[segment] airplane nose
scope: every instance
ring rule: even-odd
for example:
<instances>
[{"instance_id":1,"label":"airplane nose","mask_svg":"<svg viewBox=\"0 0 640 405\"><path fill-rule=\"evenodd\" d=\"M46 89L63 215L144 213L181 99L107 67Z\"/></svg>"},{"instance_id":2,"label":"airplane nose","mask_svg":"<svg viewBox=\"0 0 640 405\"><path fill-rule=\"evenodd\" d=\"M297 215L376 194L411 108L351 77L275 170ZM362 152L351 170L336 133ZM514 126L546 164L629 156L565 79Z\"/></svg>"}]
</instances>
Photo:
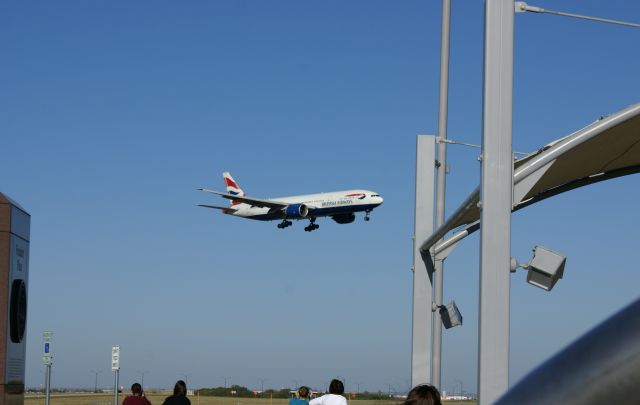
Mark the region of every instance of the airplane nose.
<instances>
[{"instance_id":1,"label":"airplane nose","mask_svg":"<svg viewBox=\"0 0 640 405\"><path fill-rule=\"evenodd\" d=\"M384 199L380 196L376 198L378 198L378 205L382 204L384 201Z\"/></svg>"}]
</instances>

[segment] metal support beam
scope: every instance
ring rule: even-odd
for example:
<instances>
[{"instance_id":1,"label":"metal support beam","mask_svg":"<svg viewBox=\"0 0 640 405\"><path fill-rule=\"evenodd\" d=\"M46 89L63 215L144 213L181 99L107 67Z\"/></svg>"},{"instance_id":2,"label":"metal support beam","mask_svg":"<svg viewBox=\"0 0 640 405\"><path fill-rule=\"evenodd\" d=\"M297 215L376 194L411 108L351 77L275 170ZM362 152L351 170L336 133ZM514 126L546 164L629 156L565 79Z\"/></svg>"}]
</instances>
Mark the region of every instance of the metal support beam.
<instances>
[{"instance_id":1,"label":"metal support beam","mask_svg":"<svg viewBox=\"0 0 640 405\"><path fill-rule=\"evenodd\" d=\"M421 135L417 137L416 156L415 214L415 222L413 246L413 298L411 381L413 386L424 383L430 383L432 379L431 373L432 361L432 312L433 290L431 280L432 270L423 259L420 248L421 242L434 232L434 204L435 144L435 136Z\"/></svg>"},{"instance_id":2,"label":"metal support beam","mask_svg":"<svg viewBox=\"0 0 640 405\"><path fill-rule=\"evenodd\" d=\"M591 404L612 404L637 403L637 386L640 379L640 307L640 299L613 316L577 340L537 368L524 378L498 401L498 405L512 405L557 404L568 405Z\"/></svg>"},{"instance_id":3,"label":"metal support beam","mask_svg":"<svg viewBox=\"0 0 640 405\"><path fill-rule=\"evenodd\" d=\"M446 163L447 118L448 114L448 78L450 39L450 0L442 0L442 15L440 69L439 121L438 138L438 156L436 202L436 229L444 224L445 217ZM439 310L434 312L433 334L432 384L441 391L441 364L442 342L442 322ZM435 258L434 285L434 296L436 305L442 305L443 297L444 261Z\"/></svg>"},{"instance_id":4,"label":"metal support beam","mask_svg":"<svg viewBox=\"0 0 640 405\"><path fill-rule=\"evenodd\" d=\"M479 337L478 382L479 405L486 405L495 402L508 388L509 334L510 265L511 218L513 178L512 135L513 40L514 6L513 0L485 0L485 11L483 121L481 191L480 198L481 207Z\"/></svg>"}]
</instances>

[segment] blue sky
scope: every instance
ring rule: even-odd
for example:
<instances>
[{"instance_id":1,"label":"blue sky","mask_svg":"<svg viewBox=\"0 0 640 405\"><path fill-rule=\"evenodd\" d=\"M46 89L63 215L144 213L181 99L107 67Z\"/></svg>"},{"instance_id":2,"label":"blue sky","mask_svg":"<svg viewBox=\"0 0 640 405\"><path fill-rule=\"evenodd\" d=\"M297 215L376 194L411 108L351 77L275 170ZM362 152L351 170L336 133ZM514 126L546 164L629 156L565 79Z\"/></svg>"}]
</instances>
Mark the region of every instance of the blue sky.
<instances>
[{"instance_id":1,"label":"blue sky","mask_svg":"<svg viewBox=\"0 0 640 405\"><path fill-rule=\"evenodd\" d=\"M41 332L54 330L54 386L92 386L97 368L102 386L111 385L110 347L121 345L122 383L130 386L145 370L145 386L166 387L188 374L192 386L235 384L280 388L298 381L319 388L334 375L346 378L347 388L408 390L410 366L411 272L415 135L437 132L440 1L263 2L259 1L127 2L35 1L0 4L0 48L2 55L0 91L2 191L19 201L32 215L27 384L39 387L43 379L40 352ZM565 277L550 294L526 285L524 271L512 276L510 373L512 383L541 361L637 297L638 274L634 256L639 178L631 176L567 193L523 210L513 216L512 255L526 262L532 246L540 243L568 256ZM640 57L633 47L640 39L640 30L545 15L517 14L514 89L514 150L530 151L638 101ZM283 231L273 224L245 221L193 206L198 203L221 203L215 197L195 192L196 187L223 188L221 171L229 170L250 196L269 197L353 188L375 189L385 197L385 204L373 213L371 222L358 221L348 227L322 220L318 232L306 233L301 222ZM464 142L481 143L483 1L453 1L452 14L449 137ZM467 239L447 261L444 300L455 299L464 315L465 326L444 332L443 387L449 391L461 381L465 390L476 391L478 235ZM479 182L478 150L450 146L447 209L452 212ZM530 4L552 9L640 22L640 5L623 1L539 1Z\"/></svg>"}]
</instances>

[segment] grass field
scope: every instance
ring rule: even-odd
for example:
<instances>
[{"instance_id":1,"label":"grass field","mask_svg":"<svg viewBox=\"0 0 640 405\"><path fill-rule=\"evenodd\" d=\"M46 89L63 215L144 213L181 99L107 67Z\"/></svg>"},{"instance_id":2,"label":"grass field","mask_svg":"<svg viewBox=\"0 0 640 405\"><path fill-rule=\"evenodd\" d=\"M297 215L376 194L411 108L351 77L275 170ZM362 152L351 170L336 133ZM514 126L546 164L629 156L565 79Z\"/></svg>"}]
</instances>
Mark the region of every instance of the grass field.
<instances>
[{"instance_id":1,"label":"grass field","mask_svg":"<svg viewBox=\"0 0 640 405\"><path fill-rule=\"evenodd\" d=\"M278 399L244 398L194 396L190 397L192 405L288 405L288 399ZM50 396L50 405L114 405L114 398L113 394L58 394ZM372 400L351 400L348 405L399 405L402 401ZM24 405L40 405L44 404L44 398L41 394L40 396L26 395ZM168 393L160 394L148 394L147 396L153 405L161 405ZM445 404L452 405L474 405L476 402L468 401L449 401ZM124 397L122 394L118 397L121 404Z\"/></svg>"}]
</instances>

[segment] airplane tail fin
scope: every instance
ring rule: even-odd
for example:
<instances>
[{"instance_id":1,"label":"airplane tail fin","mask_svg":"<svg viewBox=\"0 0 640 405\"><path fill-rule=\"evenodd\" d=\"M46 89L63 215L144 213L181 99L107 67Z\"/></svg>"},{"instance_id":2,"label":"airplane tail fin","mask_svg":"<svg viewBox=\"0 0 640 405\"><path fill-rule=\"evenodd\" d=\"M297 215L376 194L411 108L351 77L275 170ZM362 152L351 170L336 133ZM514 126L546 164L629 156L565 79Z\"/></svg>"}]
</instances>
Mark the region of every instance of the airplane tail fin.
<instances>
[{"instance_id":1,"label":"airplane tail fin","mask_svg":"<svg viewBox=\"0 0 640 405\"><path fill-rule=\"evenodd\" d=\"M234 180L229 172L223 172L223 177L225 182L227 193L233 195L244 196L245 194L244 192ZM240 204L240 202L234 201L230 201L230 206L232 207L236 205Z\"/></svg>"}]
</instances>

